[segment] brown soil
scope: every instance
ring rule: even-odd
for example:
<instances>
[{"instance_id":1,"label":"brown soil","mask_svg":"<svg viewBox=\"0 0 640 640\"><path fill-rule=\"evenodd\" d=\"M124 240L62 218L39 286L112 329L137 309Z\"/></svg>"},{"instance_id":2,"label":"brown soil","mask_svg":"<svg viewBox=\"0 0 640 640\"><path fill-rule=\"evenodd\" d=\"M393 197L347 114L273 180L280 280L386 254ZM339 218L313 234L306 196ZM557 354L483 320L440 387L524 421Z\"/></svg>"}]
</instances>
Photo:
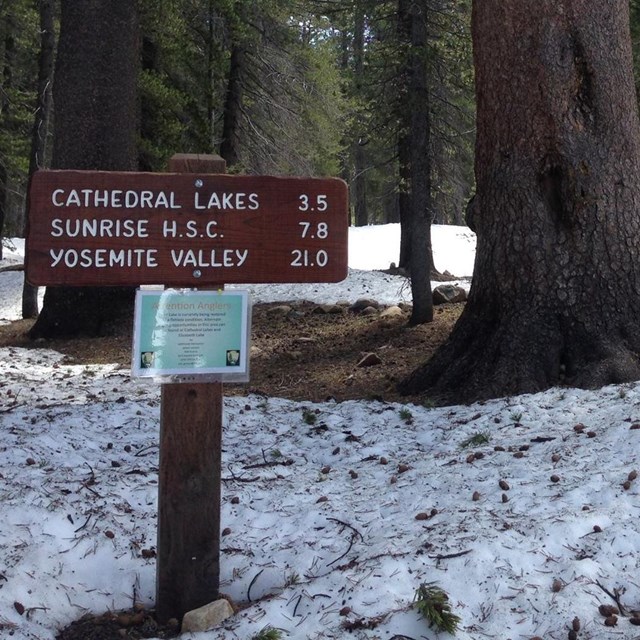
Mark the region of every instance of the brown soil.
<instances>
[{"instance_id":1,"label":"brown soil","mask_svg":"<svg viewBox=\"0 0 640 640\"><path fill-rule=\"evenodd\" d=\"M379 311L370 315L354 312L343 306L338 313L323 313L321 305L306 303L288 303L289 311L281 304L257 304L253 309L250 383L242 385L225 385L225 395L233 395L251 392L297 400L323 401L332 398L338 401L353 399L374 399L405 402L418 399L399 396L395 388L398 381L429 358L434 351L448 336L464 305L462 304L436 306L434 322L416 327L408 327L409 310L405 309L402 317L388 320L381 317ZM131 336L65 340L31 341L25 336L33 321L18 321L0 328L0 346L18 346L36 349L49 348L65 354L69 363L119 363L124 367L130 366ZM382 362L372 366L357 366L363 356L370 353L376 354Z\"/></svg>"}]
</instances>

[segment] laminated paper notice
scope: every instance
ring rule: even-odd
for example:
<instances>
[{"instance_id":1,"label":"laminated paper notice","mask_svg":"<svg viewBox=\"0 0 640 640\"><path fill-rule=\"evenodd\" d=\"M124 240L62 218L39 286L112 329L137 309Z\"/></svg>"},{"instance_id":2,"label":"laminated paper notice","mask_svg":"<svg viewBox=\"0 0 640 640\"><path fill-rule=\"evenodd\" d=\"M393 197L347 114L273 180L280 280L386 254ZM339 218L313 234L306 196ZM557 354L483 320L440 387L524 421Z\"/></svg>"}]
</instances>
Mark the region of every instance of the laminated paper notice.
<instances>
[{"instance_id":1,"label":"laminated paper notice","mask_svg":"<svg viewBox=\"0 0 640 640\"><path fill-rule=\"evenodd\" d=\"M247 291L237 290L216 292L212 291L170 290L137 290L132 367L133 375L145 377L202 376L240 381L248 379L249 308Z\"/></svg>"}]
</instances>

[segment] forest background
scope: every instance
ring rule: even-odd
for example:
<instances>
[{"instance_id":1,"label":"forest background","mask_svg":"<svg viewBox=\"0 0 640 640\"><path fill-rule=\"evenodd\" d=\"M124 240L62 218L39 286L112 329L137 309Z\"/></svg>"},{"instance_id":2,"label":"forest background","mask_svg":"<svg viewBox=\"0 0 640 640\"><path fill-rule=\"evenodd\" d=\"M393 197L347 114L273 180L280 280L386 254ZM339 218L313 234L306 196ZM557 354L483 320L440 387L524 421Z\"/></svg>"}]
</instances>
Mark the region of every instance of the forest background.
<instances>
[{"instance_id":1,"label":"forest background","mask_svg":"<svg viewBox=\"0 0 640 640\"><path fill-rule=\"evenodd\" d=\"M169 157L176 152L219 153L226 159L229 172L278 175L341 176L350 185L352 222L360 225L400 221L405 181L403 159L414 142L407 125L407 80L410 46L409 2L374 2L367 0L335 0L234 2L230 0L139 0L138 167L140 171L164 171ZM428 87L431 129L427 148L420 151L430 156L430 217L434 222L462 224L465 205L473 188L474 105L470 29L471 1L430 0L426 20L428 42L420 57ZM0 235L11 237L24 235L26 190L34 136L45 142L30 167L48 168L53 130L51 109L42 110L42 96L38 95L39 64L42 60L42 14L47 11L57 36L59 13L53 1L16 0L0 3ZM56 37L44 46L55 47ZM44 84L50 92L51 78Z\"/></svg>"},{"instance_id":2,"label":"forest background","mask_svg":"<svg viewBox=\"0 0 640 640\"><path fill-rule=\"evenodd\" d=\"M37 168L163 171L174 152L220 153L231 173L343 176L350 188L352 224L399 222L402 230L398 267L410 272L413 301L410 326L433 320L429 280L433 276L429 224L468 222L480 239L472 295L446 351L407 382L405 392L418 392L449 373L441 385L457 391L457 400L536 390L564 382L587 386L636 379L640 374L636 343L637 255L635 219L624 216L633 206L618 195L619 184L637 182L633 166L640 154L636 113L640 11L635 2L612 0L599 12L582 0L567 2L568 18L553 3L542 13L509 4L474 4L475 64L478 88L478 132L475 126L470 0L400 0L385 2L331 0L239 2L227 0L139 0L135 4L85 3L17 0L0 8L0 235L23 235L27 176ZM51 286L31 338L106 333L132 300L131 291L70 291ZM636 57L634 87L628 36L629 23ZM547 116L522 135L533 111ZM574 187L575 165L592 181ZM34 317L38 308L28 308L23 297L23 316ZM603 166L598 165L599 149L610 149ZM624 92L614 78L623 68ZM494 390L484 388L490 376L497 380ZM618 285L600 286L605 274ZM570 287L574 302L566 304L565 288ZM606 210L610 221L602 225L600 212ZM544 65L549 56L560 64ZM555 343L552 353L541 345Z\"/></svg>"}]
</instances>

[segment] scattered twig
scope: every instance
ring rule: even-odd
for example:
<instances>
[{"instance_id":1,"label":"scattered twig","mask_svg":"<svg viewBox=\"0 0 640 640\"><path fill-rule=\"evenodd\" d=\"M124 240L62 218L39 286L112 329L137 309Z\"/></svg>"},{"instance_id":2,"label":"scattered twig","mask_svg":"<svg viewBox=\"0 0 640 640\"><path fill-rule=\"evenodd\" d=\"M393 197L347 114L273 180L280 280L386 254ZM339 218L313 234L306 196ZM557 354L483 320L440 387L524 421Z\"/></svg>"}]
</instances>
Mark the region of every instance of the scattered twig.
<instances>
[{"instance_id":1,"label":"scattered twig","mask_svg":"<svg viewBox=\"0 0 640 640\"><path fill-rule=\"evenodd\" d=\"M234 475L230 478L221 478L222 482L237 482L246 483L257 482L264 479L258 477L248 478L238 477Z\"/></svg>"},{"instance_id":2,"label":"scattered twig","mask_svg":"<svg viewBox=\"0 0 640 640\"><path fill-rule=\"evenodd\" d=\"M265 468L277 466L290 466L294 464L294 461L291 459L286 459L284 460L280 460L266 461L261 463L257 463L250 465L244 466L243 469L248 469Z\"/></svg>"},{"instance_id":3,"label":"scattered twig","mask_svg":"<svg viewBox=\"0 0 640 640\"><path fill-rule=\"evenodd\" d=\"M483 622L483 623L487 621L491 615L492 614L494 606L492 602L487 608L483 602L480 606L480 614L481 612L480 621Z\"/></svg>"},{"instance_id":4,"label":"scattered twig","mask_svg":"<svg viewBox=\"0 0 640 640\"><path fill-rule=\"evenodd\" d=\"M364 541L362 534L353 526L345 522L338 519L331 517L326 518L331 521L335 522L341 525L342 527L350 529L352 533L351 534L348 547L346 551L337 558L327 564L328 567L336 563L346 556L350 552L357 537L359 537L361 541Z\"/></svg>"},{"instance_id":5,"label":"scattered twig","mask_svg":"<svg viewBox=\"0 0 640 640\"><path fill-rule=\"evenodd\" d=\"M92 467L86 462L85 461L85 465L89 468L90 472L90 478L84 482L87 484L91 484L92 485L96 483L95 477L95 473Z\"/></svg>"},{"instance_id":6,"label":"scattered twig","mask_svg":"<svg viewBox=\"0 0 640 640\"><path fill-rule=\"evenodd\" d=\"M614 589L613 593L611 592L598 581L596 579L595 584L609 596L616 604L619 610L621 615L625 616L626 614L625 608L620 599L620 595L617 589Z\"/></svg>"},{"instance_id":7,"label":"scattered twig","mask_svg":"<svg viewBox=\"0 0 640 640\"><path fill-rule=\"evenodd\" d=\"M454 558L463 556L471 552L473 550L471 549L466 550L449 554L444 554L430 555L429 558L439 560L437 561Z\"/></svg>"},{"instance_id":8,"label":"scattered twig","mask_svg":"<svg viewBox=\"0 0 640 640\"><path fill-rule=\"evenodd\" d=\"M0 268L0 273L6 272L17 271L24 271L24 264L15 264L13 265L9 265L1 267Z\"/></svg>"},{"instance_id":9,"label":"scattered twig","mask_svg":"<svg viewBox=\"0 0 640 640\"><path fill-rule=\"evenodd\" d=\"M330 566L334 564L345 557L349 553L353 546L355 540L355 536L352 534L349 541L349 545L346 551L337 558L327 564L327 566Z\"/></svg>"},{"instance_id":10,"label":"scattered twig","mask_svg":"<svg viewBox=\"0 0 640 640\"><path fill-rule=\"evenodd\" d=\"M229 464L228 469L231 475L231 478L222 478L222 482L230 482L234 481L241 482L256 482L262 479L258 477L250 478L244 478L236 476Z\"/></svg>"},{"instance_id":11,"label":"scattered twig","mask_svg":"<svg viewBox=\"0 0 640 640\"><path fill-rule=\"evenodd\" d=\"M327 520L335 522L349 529L354 532L354 534L358 536L359 537L361 541L365 541L362 535L356 528L349 524L343 521L336 518L331 517L327 517Z\"/></svg>"},{"instance_id":12,"label":"scattered twig","mask_svg":"<svg viewBox=\"0 0 640 640\"><path fill-rule=\"evenodd\" d=\"M296 617L297 609L302 599L302 594L299 595L299 596L296 604L293 611L293 617Z\"/></svg>"},{"instance_id":13,"label":"scattered twig","mask_svg":"<svg viewBox=\"0 0 640 640\"><path fill-rule=\"evenodd\" d=\"M254 577L251 581L248 587L247 594L247 598L248 602L252 602L250 595L250 592L252 587L258 578L262 573L265 569L261 569Z\"/></svg>"},{"instance_id":14,"label":"scattered twig","mask_svg":"<svg viewBox=\"0 0 640 640\"><path fill-rule=\"evenodd\" d=\"M342 624L343 628L349 631L360 630L371 630L376 628L386 620L390 614L389 612L377 616L369 618L359 618L355 620L345 620Z\"/></svg>"},{"instance_id":15,"label":"scattered twig","mask_svg":"<svg viewBox=\"0 0 640 640\"><path fill-rule=\"evenodd\" d=\"M28 403L24 402L26 403L14 404L9 407L0 409L0 414L8 413L15 410L16 409L24 406Z\"/></svg>"},{"instance_id":16,"label":"scattered twig","mask_svg":"<svg viewBox=\"0 0 640 640\"><path fill-rule=\"evenodd\" d=\"M81 526L74 530L74 533L77 533L86 527L90 520L92 516L92 514L90 513L85 521Z\"/></svg>"},{"instance_id":17,"label":"scattered twig","mask_svg":"<svg viewBox=\"0 0 640 640\"><path fill-rule=\"evenodd\" d=\"M142 448L134 454L134 457L139 457L143 455L150 450L159 448L159 444L153 444Z\"/></svg>"},{"instance_id":18,"label":"scattered twig","mask_svg":"<svg viewBox=\"0 0 640 640\"><path fill-rule=\"evenodd\" d=\"M102 496L92 488L92 485L96 484L95 473L92 467L85 461L85 465L89 467L90 471L90 478L81 483L81 487L84 487L98 497L101 498Z\"/></svg>"},{"instance_id":19,"label":"scattered twig","mask_svg":"<svg viewBox=\"0 0 640 640\"><path fill-rule=\"evenodd\" d=\"M42 611L46 612L50 609L49 608L44 606L36 606L32 607L29 607L25 609L25 611L27 619L29 619L33 613L33 612L38 611Z\"/></svg>"}]
</instances>

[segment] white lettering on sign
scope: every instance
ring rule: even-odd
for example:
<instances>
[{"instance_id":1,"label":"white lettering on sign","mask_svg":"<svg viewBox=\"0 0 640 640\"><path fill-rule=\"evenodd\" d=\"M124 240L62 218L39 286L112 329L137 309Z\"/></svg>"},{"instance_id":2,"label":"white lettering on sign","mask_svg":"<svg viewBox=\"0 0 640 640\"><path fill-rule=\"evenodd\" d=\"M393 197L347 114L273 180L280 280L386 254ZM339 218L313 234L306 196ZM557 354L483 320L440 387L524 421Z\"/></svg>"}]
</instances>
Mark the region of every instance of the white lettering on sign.
<instances>
[{"instance_id":1,"label":"white lettering on sign","mask_svg":"<svg viewBox=\"0 0 640 640\"><path fill-rule=\"evenodd\" d=\"M255 210L259 209L259 198L257 193L219 193L213 192L209 197L208 202L201 201L201 196L205 199L207 198L198 192L194 193L194 207L198 210L210 209L227 210Z\"/></svg>"},{"instance_id":2,"label":"white lettering on sign","mask_svg":"<svg viewBox=\"0 0 640 640\"><path fill-rule=\"evenodd\" d=\"M181 209L182 205L177 202L175 193L162 191L157 192L146 190L139 191L131 190L106 190L84 189L73 189L67 190L59 188L53 191L51 195L51 202L54 207L113 208L125 208L129 209L140 208L148 208Z\"/></svg>"},{"instance_id":3,"label":"white lettering on sign","mask_svg":"<svg viewBox=\"0 0 640 640\"><path fill-rule=\"evenodd\" d=\"M314 223L302 221L298 223L302 228L301 235L302 239L308 237L312 239L318 238L323 240L327 238L329 234L329 228L327 222L322 222Z\"/></svg>"},{"instance_id":4,"label":"white lettering on sign","mask_svg":"<svg viewBox=\"0 0 640 640\"><path fill-rule=\"evenodd\" d=\"M298 210L304 212L312 212L316 211L321 212L326 211L328 208L327 195L323 194L319 194L315 196L315 199L306 194L302 194L298 196L299 202Z\"/></svg>"},{"instance_id":5,"label":"white lettering on sign","mask_svg":"<svg viewBox=\"0 0 640 640\"><path fill-rule=\"evenodd\" d=\"M168 220L164 220L162 226L162 234L164 238L178 238L185 237L190 239L197 238L207 238L211 239L220 238L224 238L223 234L218 231L218 222L215 220L209 220L204 226L199 220L188 220L184 223L184 227L178 225L178 221Z\"/></svg>"},{"instance_id":6,"label":"white lettering on sign","mask_svg":"<svg viewBox=\"0 0 640 640\"><path fill-rule=\"evenodd\" d=\"M247 249L243 250L226 249L222 250L181 250L172 249L171 254L172 260L175 266L204 267L240 267L246 261L249 252Z\"/></svg>"},{"instance_id":7,"label":"white lettering on sign","mask_svg":"<svg viewBox=\"0 0 640 640\"><path fill-rule=\"evenodd\" d=\"M296 249L290 252L293 257L290 263L291 267L318 267L322 268L326 267L329 261L329 256L326 250L319 250L314 253L313 251Z\"/></svg>"},{"instance_id":8,"label":"white lettering on sign","mask_svg":"<svg viewBox=\"0 0 640 640\"><path fill-rule=\"evenodd\" d=\"M165 220L163 223L163 237L178 237L178 225L176 221Z\"/></svg>"},{"instance_id":9,"label":"white lettering on sign","mask_svg":"<svg viewBox=\"0 0 640 640\"><path fill-rule=\"evenodd\" d=\"M157 267L156 249L50 249L51 268L62 266L70 268L138 267L148 267L153 268Z\"/></svg>"},{"instance_id":10,"label":"white lettering on sign","mask_svg":"<svg viewBox=\"0 0 640 640\"><path fill-rule=\"evenodd\" d=\"M187 238L193 238L200 237L215 238L219 236L218 232L216 231L217 221L213 220L209 221L201 231L198 221L194 220L189 220L186 224L186 232L185 234Z\"/></svg>"},{"instance_id":11,"label":"white lettering on sign","mask_svg":"<svg viewBox=\"0 0 640 640\"><path fill-rule=\"evenodd\" d=\"M118 237L129 238L138 237L142 238L149 237L148 227L148 220L143 219L139 220L126 219L122 220L102 219L69 219L65 220L58 218L51 220L51 237Z\"/></svg>"},{"instance_id":12,"label":"white lettering on sign","mask_svg":"<svg viewBox=\"0 0 640 640\"><path fill-rule=\"evenodd\" d=\"M125 172L43 171L35 173L30 188L30 197L27 278L40 285L96 286L161 283L168 285L203 287L220 282L334 282L345 275L347 258L348 192L344 181L329 179L183 174L153 174Z\"/></svg>"}]
</instances>

